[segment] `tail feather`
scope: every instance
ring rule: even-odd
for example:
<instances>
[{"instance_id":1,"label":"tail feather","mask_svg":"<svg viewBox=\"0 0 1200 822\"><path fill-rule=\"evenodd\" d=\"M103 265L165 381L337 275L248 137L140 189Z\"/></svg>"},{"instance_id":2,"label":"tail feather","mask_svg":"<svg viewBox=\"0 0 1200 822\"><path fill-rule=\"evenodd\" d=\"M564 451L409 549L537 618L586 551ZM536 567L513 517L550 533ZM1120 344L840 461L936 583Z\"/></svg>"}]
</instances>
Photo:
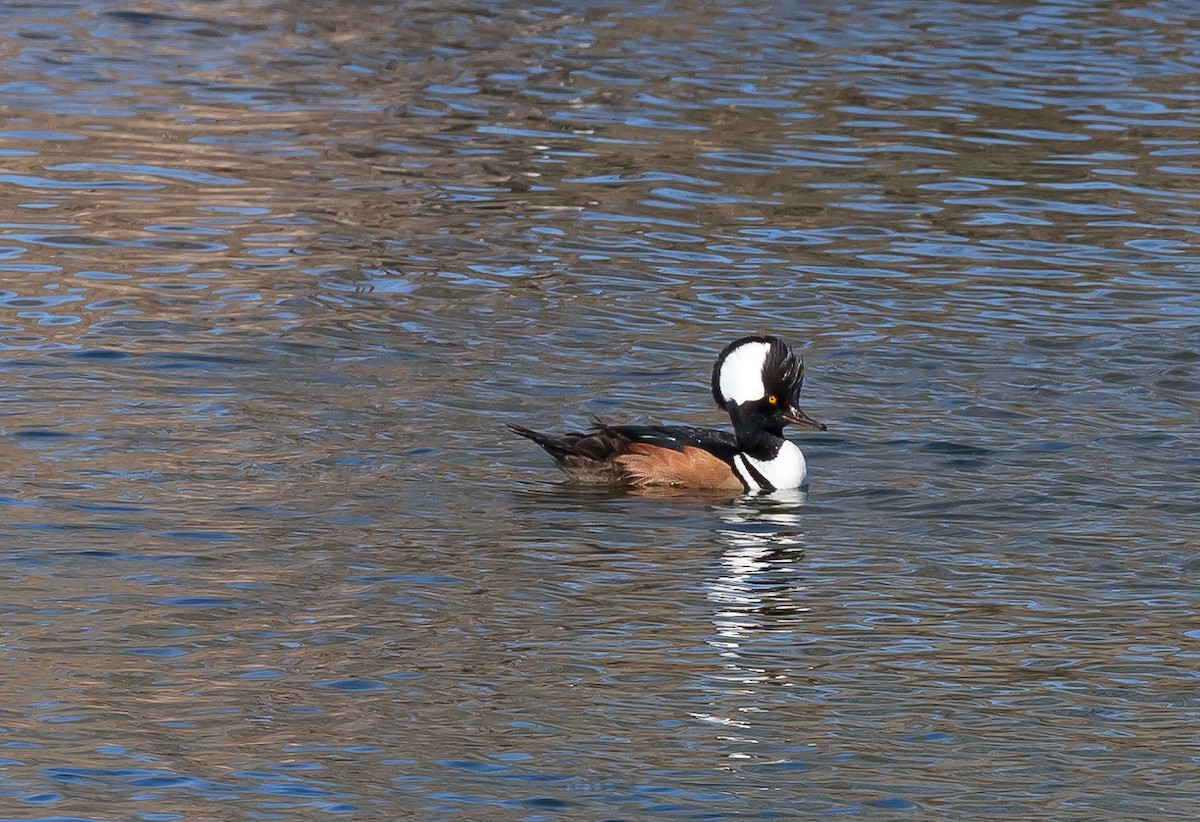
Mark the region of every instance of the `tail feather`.
<instances>
[{"instance_id":1,"label":"tail feather","mask_svg":"<svg viewBox=\"0 0 1200 822\"><path fill-rule=\"evenodd\" d=\"M559 435L545 434L519 425L509 424L508 428L515 433L531 440L544 449L555 461L556 465L574 479L589 482L614 483L628 481L625 469L615 460L629 451L629 440L611 429L600 426L586 433L572 432Z\"/></svg>"},{"instance_id":2,"label":"tail feather","mask_svg":"<svg viewBox=\"0 0 1200 822\"><path fill-rule=\"evenodd\" d=\"M560 461L571 455L585 456L575 445L573 441L578 439L579 435L551 435L540 432L515 424L507 424L508 429L515 433L531 440L548 452L556 461Z\"/></svg>"}]
</instances>

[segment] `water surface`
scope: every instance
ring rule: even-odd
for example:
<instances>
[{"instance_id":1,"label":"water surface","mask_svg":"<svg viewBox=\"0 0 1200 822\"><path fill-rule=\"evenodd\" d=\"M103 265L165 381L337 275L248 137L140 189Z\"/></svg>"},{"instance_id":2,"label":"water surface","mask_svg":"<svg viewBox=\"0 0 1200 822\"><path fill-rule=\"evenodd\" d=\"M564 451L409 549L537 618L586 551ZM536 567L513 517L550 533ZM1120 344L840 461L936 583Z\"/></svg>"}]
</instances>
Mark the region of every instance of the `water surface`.
<instances>
[{"instance_id":1,"label":"water surface","mask_svg":"<svg viewBox=\"0 0 1200 822\"><path fill-rule=\"evenodd\" d=\"M0 12L0 398L3 701L0 705L0 809L13 819L772 819L832 815L929 818L1183 818L1200 799L1196 532L1200 395L1199 41L1190 3L852 1L833 8L763 1L722 10L703 4L259 2L9 3ZM601 418L721 424L706 387L713 356L734 336L778 332L807 354L806 407L830 432L798 435L813 479L808 497L632 496L564 487L538 449L505 433L507 421L557 430Z\"/></svg>"}]
</instances>

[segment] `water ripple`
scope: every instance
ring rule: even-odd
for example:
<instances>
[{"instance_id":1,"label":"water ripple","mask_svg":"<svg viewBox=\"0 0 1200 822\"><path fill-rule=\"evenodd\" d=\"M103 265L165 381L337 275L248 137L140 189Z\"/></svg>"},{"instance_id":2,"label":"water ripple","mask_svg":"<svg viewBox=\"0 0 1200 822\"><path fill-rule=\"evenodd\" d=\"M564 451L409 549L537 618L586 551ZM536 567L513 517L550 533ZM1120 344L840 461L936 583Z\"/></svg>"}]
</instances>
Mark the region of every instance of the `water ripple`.
<instances>
[{"instance_id":1,"label":"water ripple","mask_svg":"<svg viewBox=\"0 0 1200 822\"><path fill-rule=\"evenodd\" d=\"M159 4L6 7L0 190L8 205L0 230L4 563L5 754L0 790L47 818L252 816L788 817L817 814L1149 818L1190 816L1197 562L1193 557L1198 397L1195 40L1189 6L1167 2L1137 8L859 0L834 6L379 4L311 7L261 0L211 11ZM731 337L760 330L787 336L807 355L806 405L830 432L798 435L814 479L808 498L741 500L702 495L634 496L562 486L541 452L506 437L505 421L561 430L601 417L722 425L706 385L713 355Z\"/></svg>"}]
</instances>

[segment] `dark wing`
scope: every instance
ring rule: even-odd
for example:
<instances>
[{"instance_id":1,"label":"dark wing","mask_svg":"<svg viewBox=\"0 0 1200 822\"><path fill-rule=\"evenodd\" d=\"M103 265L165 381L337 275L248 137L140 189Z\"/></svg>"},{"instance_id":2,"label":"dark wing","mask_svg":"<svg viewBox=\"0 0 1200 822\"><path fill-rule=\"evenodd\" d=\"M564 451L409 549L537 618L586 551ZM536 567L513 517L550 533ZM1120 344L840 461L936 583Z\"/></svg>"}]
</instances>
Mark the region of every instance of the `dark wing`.
<instances>
[{"instance_id":1,"label":"dark wing","mask_svg":"<svg viewBox=\"0 0 1200 822\"><path fill-rule=\"evenodd\" d=\"M716 488L741 488L742 484L731 466L737 440L730 434L712 429L685 426L607 425L597 420L588 432L551 435L514 425L508 427L516 433L532 440L548 452L568 475L585 482L625 483L644 486L677 485Z\"/></svg>"},{"instance_id":2,"label":"dark wing","mask_svg":"<svg viewBox=\"0 0 1200 822\"><path fill-rule=\"evenodd\" d=\"M715 429L689 426L623 425L607 425L597 422L595 430L615 432L628 440L680 451L689 446L704 449L730 464L737 451L736 437L732 434Z\"/></svg>"}]
</instances>

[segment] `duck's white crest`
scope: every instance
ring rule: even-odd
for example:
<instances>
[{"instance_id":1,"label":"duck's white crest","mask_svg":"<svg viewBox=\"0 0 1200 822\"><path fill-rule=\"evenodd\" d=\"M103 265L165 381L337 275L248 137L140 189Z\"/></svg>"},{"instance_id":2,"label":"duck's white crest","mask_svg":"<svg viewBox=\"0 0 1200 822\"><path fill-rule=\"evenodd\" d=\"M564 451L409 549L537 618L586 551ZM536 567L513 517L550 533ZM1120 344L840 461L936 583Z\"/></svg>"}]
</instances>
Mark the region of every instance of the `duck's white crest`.
<instances>
[{"instance_id":1,"label":"duck's white crest","mask_svg":"<svg viewBox=\"0 0 1200 822\"><path fill-rule=\"evenodd\" d=\"M767 396L763 380L763 368L771 348L770 343L757 341L744 344L735 349L726 356L720 368L719 387L723 398L728 402L738 405L745 402L760 400Z\"/></svg>"}]
</instances>

